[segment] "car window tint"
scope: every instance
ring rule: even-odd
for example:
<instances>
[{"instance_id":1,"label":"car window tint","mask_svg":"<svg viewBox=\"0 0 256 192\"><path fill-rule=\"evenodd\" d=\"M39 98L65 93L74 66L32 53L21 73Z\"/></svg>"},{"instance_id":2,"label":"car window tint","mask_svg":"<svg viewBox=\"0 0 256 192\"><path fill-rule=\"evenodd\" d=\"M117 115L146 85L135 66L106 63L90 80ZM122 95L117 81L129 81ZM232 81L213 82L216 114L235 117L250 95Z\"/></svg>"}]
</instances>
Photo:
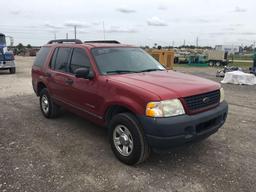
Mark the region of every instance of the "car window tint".
<instances>
[{"instance_id":1,"label":"car window tint","mask_svg":"<svg viewBox=\"0 0 256 192\"><path fill-rule=\"evenodd\" d=\"M44 64L50 51L50 48L48 47L42 47L37 54L36 58L34 62L34 65L37 66L42 67Z\"/></svg>"},{"instance_id":2,"label":"car window tint","mask_svg":"<svg viewBox=\"0 0 256 192\"><path fill-rule=\"evenodd\" d=\"M56 59L58 51L58 49L57 47L54 51L54 53L51 59L50 66L51 69L54 69L55 67Z\"/></svg>"},{"instance_id":3,"label":"car window tint","mask_svg":"<svg viewBox=\"0 0 256 192\"><path fill-rule=\"evenodd\" d=\"M59 48L55 64L55 70L63 72L67 72L67 67L69 62L68 58L69 59L71 51L71 48Z\"/></svg>"},{"instance_id":4,"label":"car window tint","mask_svg":"<svg viewBox=\"0 0 256 192\"><path fill-rule=\"evenodd\" d=\"M90 62L89 58L86 53L84 49L76 48L74 48L70 65L70 73L74 73L76 69L81 68L90 68Z\"/></svg>"}]
</instances>

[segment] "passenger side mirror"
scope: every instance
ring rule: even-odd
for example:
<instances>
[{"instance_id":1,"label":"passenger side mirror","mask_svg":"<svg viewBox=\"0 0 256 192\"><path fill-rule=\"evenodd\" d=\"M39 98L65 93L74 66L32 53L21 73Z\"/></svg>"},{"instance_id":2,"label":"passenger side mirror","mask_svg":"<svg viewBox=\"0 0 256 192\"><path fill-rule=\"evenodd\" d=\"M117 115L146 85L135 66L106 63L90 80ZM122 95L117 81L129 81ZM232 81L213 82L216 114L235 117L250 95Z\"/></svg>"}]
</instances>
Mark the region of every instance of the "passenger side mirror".
<instances>
[{"instance_id":1,"label":"passenger side mirror","mask_svg":"<svg viewBox=\"0 0 256 192\"><path fill-rule=\"evenodd\" d=\"M85 68L79 68L75 70L75 75L77 78L92 79L94 76L92 71L89 70L91 69Z\"/></svg>"}]
</instances>

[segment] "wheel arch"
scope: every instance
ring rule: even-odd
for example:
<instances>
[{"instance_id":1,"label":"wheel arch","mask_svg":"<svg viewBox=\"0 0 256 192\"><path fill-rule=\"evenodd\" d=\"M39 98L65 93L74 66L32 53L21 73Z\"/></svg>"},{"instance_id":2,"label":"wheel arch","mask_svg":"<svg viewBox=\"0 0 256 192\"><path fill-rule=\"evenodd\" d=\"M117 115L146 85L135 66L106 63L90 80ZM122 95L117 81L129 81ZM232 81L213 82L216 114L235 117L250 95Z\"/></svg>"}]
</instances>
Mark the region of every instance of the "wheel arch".
<instances>
[{"instance_id":1,"label":"wheel arch","mask_svg":"<svg viewBox=\"0 0 256 192\"><path fill-rule=\"evenodd\" d=\"M36 93L38 97L42 89L47 88L45 84L42 82L38 82L37 84L37 88Z\"/></svg>"},{"instance_id":2,"label":"wheel arch","mask_svg":"<svg viewBox=\"0 0 256 192\"><path fill-rule=\"evenodd\" d=\"M122 104L112 104L108 106L104 114L104 119L107 125L109 123L114 116L120 113L130 113L134 115L136 118L137 116L137 114L133 108L132 110L132 108Z\"/></svg>"}]
</instances>

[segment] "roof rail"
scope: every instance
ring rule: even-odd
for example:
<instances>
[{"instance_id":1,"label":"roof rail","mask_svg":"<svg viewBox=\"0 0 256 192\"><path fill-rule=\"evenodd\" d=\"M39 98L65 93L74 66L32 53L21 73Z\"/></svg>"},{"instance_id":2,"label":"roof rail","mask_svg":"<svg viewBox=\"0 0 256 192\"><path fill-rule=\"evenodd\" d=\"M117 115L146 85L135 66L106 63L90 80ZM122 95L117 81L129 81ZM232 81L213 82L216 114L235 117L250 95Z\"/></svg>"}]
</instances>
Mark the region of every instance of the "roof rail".
<instances>
[{"instance_id":1,"label":"roof rail","mask_svg":"<svg viewBox=\"0 0 256 192\"><path fill-rule=\"evenodd\" d=\"M82 44L82 41L78 39L55 39L57 40L52 40L47 43L47 44L60 43L69 43Z\"/></svg>"},{"instance_id":2,"label":"roof rail","mask_svg":"<svg viewBox=\"0 0 256 192\"><path fill-rule=\"evenodd\" d=\"M93 41L84 41L84 43L105 43L116 44L120 44L120 42L115 40L97 40Z\"/></svg>"}]
</instances>

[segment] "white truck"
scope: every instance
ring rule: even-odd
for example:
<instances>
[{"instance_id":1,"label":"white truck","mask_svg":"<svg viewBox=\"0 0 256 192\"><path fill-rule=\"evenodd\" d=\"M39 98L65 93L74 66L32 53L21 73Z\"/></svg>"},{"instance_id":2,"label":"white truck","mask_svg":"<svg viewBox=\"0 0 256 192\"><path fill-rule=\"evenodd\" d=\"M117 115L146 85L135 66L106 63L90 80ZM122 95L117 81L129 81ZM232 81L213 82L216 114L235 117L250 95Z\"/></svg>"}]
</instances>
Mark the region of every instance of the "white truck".
<instances>
[{"instance_id":1,"label":"white truck","mask_svg":"<svg viewBox=\"0 0 256 192\"><path fill-rule=\"evenodd\" d=\"M228 64L228 52L217 50L209 50L208 52L207 50L208 64L210 66L223 66Z\"/></svg>"}]
</instances>

